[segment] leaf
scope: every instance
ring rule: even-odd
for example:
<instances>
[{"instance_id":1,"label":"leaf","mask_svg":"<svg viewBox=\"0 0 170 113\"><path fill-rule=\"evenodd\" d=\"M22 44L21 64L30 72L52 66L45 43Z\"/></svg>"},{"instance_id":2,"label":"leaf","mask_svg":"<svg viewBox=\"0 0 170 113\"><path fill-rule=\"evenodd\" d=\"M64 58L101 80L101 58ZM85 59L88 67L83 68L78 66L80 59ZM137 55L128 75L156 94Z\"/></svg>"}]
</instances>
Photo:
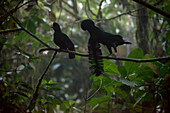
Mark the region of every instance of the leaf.
<instances>
[{"instance_id":1,"label":"leaf","mask_svg":"<svg viewBox=\"0 0 170 113\"><path fill-rule=\"evenodd\" d=\"M120 79L120 81L121 83L126 85L129 86L133 87L137 86L136 82L134 82L124 79Z\"/></svg>"},{"instance_id":2,"label":"leaf","mask_svg":"<svg viewBox=\"0 0 170 113\"><path fill-rule=\"evenodd\" d=\"M48 83L49 84L53 84L54 83L51 79Z\"/></svg>"},{"instance_id":3,"label":"leaf","mask_svg":"<svg viewBox=\"0 0 170 113\"><path fill-rule=\"evenodd\" d=\"M19 82L20 81L22 77L21 76L17 76L16 78L16 82Z\"/></svg>"},{"instance_id":4,"label":"leaf","mask_svg":"<svg viewBox=\"0 0 170 113\"><path fill-rule=\"evenodd\" d=\"M27 24L27 27L28 31L32 32L34 35L36 31L36 27L34 21L30 19Z\"/></svg>"},{"instance_id":5,"label":"leaf","mask_svg":"<svg viewBox=\"0 0 170 113\"><path fill-rule=\"evenodd\" d=\"M16 94L18 94L24 97L29 98L25 93L21 92L16 92Z\"/></svg>"},{"instance_id":6,"label":"leaf","mask_svg":"<svg viewBox=\"0 0 170 113\"><path fill-rule=\"evenodd\" d=\"M125 63L125 67L127 71L127 75L128 75L132 73L139 67L140 63L130 62L131 61L126 61ZM128 58L131 58L142 59L143 55L143 52L141 48L137 48L133 50L133 52L132 50L128 56Z\"/></svg>"},{"instance_id":7,"label":"leaf","mask_svg":"<svg viewBox=\"0 0 170 113\"><path fill-rule=\"evenodd\" d=\"M12 41L15 42L21 39L25 34L24 30L23 32L22 30L19 34L20 35L16 35L18 36L14 37Z\"/></svg>"},{"instance_id":8,"label":"leaf","mask_svg":"<svg viewBox=\"0 0 170 113\"><path fill-rule=\"evenodd\" d=\"M33 89L30 85L25 82L21 82L20 84L24 87L28 89L33 90Z\"/></svg>"},{"instance_id":9,"label":"leaf","mask_svg":"<svg viewBox=\"0 0 170 113\"><path fill-rule=\"evenodd\" d=\"M144 66L142 66L136 70L136 72L138 75L138 77L141 77L141 81L144 80L146 82L151 82L153 77L154 72L153 71L150 67L146 66L142 65Z\"/></svg>"},{"instance_id":10,"label":"leaf","mask_svg":"<svg viewBox=\"0 0 170 113\"><path fill-rule=\"evenodd\" d=\"M123 76L127 76L127 72L125 67L123 66L118 66L118 69L121 75Z\"/></svg>"},{"instance_id":11,"label":"leaf","mask_svg":"<svg viewBox=\"0 0 170 113\"><path fill-rule=\"evenodd\" d=\"M47 84L47 81L43 79L42 82L43 84Z\"/></svg>"},{"instance_id":12,"label":"leaf","mask_svg":"<svg viewBox=\"0 0 170 113\"><path fill-rule=\"evenodd\" d=\"M125 98L130 94L128 93L124 90L123 91L120 87L116 87L115 89L114 87L114 91L117 97L124 98Z\"/></svg>"},{"instance_id":13,"label":"leaf","mask_svg":"<svg viewBox=\"0 0 170 113\"><path fill-rule=\"evenodd\" d=\"M69 102L67 101L63 101L63 103L68 110L70 107Z\"/></svg>"},{"instance_id":14,"label":"leaf","mask_svg":"<svg viewBox=\"0 0 170 113\"><path fill-rule=\"evenodd\" d=\"M69 103L70 106L72 106L75 102L76 101L70 100Z\"/></svg>"},{"instance_id":15,"label":"leaf","mask_svg":"<svg viewBox=\"0 0 170 113\"><path fill-rule=\"evenodd\" d=\"M170 62L168 62L163 66L161 68L159 74L160 77L164 77L166 74L170 74Z\"/></svg>"},{"instance_id":16,"label":"leaf","mask_svg":"<svg viewBox=\"0 0 170 113\"><path fill-rule=\"evenodd\" d=\"M104 65L104 72L108 74L117 75L119 74L119 72L116 65L112 62L108 60L104 59L103 61Z\"/></svg>"},{"instance_id":17,"label":"leaf","mask_svg":"<svg viewBox=\"0 0 170 113\"><path fill-rule=\"evenodd\" d=\"M89 101L87 105L89 105L93 107L97 105L97 104L101 104L101 102L109 101L108 100L112 97L108 96L105 96L101 97L94 97Z\"/></svg>"}]
</instances>

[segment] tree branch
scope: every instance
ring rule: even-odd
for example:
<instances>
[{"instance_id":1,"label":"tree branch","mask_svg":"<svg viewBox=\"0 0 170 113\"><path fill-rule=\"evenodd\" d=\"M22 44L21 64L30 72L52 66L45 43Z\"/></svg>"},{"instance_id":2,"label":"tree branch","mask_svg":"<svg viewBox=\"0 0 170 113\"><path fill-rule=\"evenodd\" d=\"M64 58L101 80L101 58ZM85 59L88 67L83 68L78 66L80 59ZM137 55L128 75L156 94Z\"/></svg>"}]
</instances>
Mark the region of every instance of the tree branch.
<instances>
[{"instance_id":1,"label":"tree branch","mask_svg":"<svg viewBox=\"0 0 170 113\"><path fill-rule=\"evenodd\" d=\"M80 20L82 18L80 17L76 14L75 14L69 10L63 7L64 10L69 13L73 16L76 17L77 20Z\"/></svg>"},{"instance_id":2,"label":"tree branch","mask_svg":"<svg viewBox=\"0 0 170 113\"><path fill-rule=\"evenodd\" d=\"M110 56L98 56L99 58L110 59L117 60L126 61L137 62L135 63L140 62L150 62L159 61L168 60L169 61L170 60L170 56L162 57L158 58L146 59L141 59L127 58L112 57ZM86 57L93 57L88 54L81 53L75 52L68 50L59 49L53 48L45 48L43 49L42 49L38 52L47 51L45 50L50 50L59 52L72 53L79 56Z\"/></svg>"},{"instance_id":3,"label":"tree branch","mask_svg":"<svg viewBox=\"0 0 170 113\"><path fill-rule=\"evenodd\" d=\"M14 29L8 30L0 31L0 34L13 32L21 31L23 29L19 28L18 29Z\"/></svg>"},{"instance_id":4,"label":"tree branch","mask_svg":"<svg viewBox=\"0 0 170 113\"><path fill-rule=\"evenodd\" d=\"M101 89L102 85L102 79L100 79L100 84L97 90L90 96L86 99L86 101L90 100L93 96L94 97L95 94Z\"/></svg>"},{"instance_id":5,"label":"tree branch","mask_svg":"<svg viewBox=\"0 0 170 113\"><path fill-rule=\"evenodd\" d=\"M29 109L30 111L31 113L31 111L34 107L36 103L36 98L37 100L39 93L38 95L39 89L39 88L44 77L49 68L55 57L57 53L57 52L56 50L48 65L43 74L41 75L35 88L35 93L34 91L33 97L30 102L29 106L27 107L25 111Z\"/></svg>"},{"instance_id":6,"label":"tree branch","mask_svg":"<svg viewBox=\"0 0 170 113\"><path fill-rule=\"evenodd\" d=\"M160 9L155 7L155 6L148 4L148 3L141 0L132 0L135 1L137 3L138 3L156 12L168 18L170 18L170 14Z\"/></svg>"},{"instance_id":7,"label":"tree branch","mask_svg":"<svg viewBox=\"0 0 170 113\"><path fill-rule=\"evenodd\" d=\"M123 13L118 15L114 17L112 17L108 19L101 19L103 20L107 20L105 21L110 20L111 20L115 19L124 15L130 14L142 9L144 8L140 8L138 9L137 9Z\"/></svg>"},{"instance_id":8,"label":"tree branch","mask_svg":"<svg viewBox=\"0 0 170 113\"><path fill-rule=\"evenodd\" d=\"M14 17L11 13L9 13L4 7L0 7L15 21L20 27L21 27L23 31L24 31L30 35L41 43L45 46L49 48L51 47L45 43L33 34L22 26L20 22L15 18Z\"/></svg>"},{"instance_id":9,"label":"tree branch","mask_svg":"<svg viewBox=\"0 0 170 113\"><path fill-rule=\"evenodd\" d=\"M73 5L72 7L70 4L67 4L69 3L63 0L62 2L72 9L73 9Z\"/></svg>"},{"instance_id":10,"label":"tree branch","mask_svg":"<svg viewBox=\"0 0 170 113\"><path fill-rule=\"evenodd\" d=\"M29 3L33 1L31 0L30 1L23 3L25 4L23 4L19 6L19 5L22 0L17 4L17 6L9 11L8 12L12 14L20 8ZM1 16L0 17L1 18L6 17L7 14L8 16L8 13L6 13ZM3 7L3 6L2 5L2 7Z\"/></svg>"},{"instance_id":11,"label":"tree branch","mask_svg":"<svg viewBox=\"0 0 170 113\"><path fill-rule=\"evenodd\" d=\"M89 1L87 0L86 1L88 9L91 13L93 15L96 17L97 16L90 8Z\"/></svg>"},{"instance_id":12,"label":"tree branch","mask_svg":"<svg viewBox=\"0 0 170 113\"><path fill-rule=\"evenodd\" d=\"M140 10L144 9L144 7L142 8L140 8L133 10L128 11L118 15L117 16L106 19L96 19L99 20L106 20L107 21L115 19L120 17L124 15L130 14L132 17L131 13L133 13ZM164 0L161 0L159 1L152 5L154 5L155 6L162 2Z\"/></svg>"},{"instance_id":13,"label":"tree branch","mask_svg":"<svg viewBox=\"0 0 170 113\"><path fill-rule=\"evenodd\" d=\"M97 12L97 17L99 17L102 12L101 13L101 8L102 4L104 1L105 0L101 0L99 5L98 14Z\"/></svg>"}]
</instances>

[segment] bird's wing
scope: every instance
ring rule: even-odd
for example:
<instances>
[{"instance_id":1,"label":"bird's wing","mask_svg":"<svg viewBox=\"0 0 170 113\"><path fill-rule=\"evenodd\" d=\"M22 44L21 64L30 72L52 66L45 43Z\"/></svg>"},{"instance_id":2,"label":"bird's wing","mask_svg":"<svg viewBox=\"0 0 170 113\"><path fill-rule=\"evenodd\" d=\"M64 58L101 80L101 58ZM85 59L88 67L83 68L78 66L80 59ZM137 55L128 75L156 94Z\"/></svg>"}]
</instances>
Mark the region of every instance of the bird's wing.
<instances>
[{"instance_id":1,"label":"bird's wing","mask_svg":"<svg viewBox=\"0 0 170 113\"><path fill-rule=\"evenodd\" d=\"M74 50L74 45L67 35L66 34L62 34L61 40L63 43L63 45L66 45L64 46L71 50Z\"/></svg>"}]
</instances>

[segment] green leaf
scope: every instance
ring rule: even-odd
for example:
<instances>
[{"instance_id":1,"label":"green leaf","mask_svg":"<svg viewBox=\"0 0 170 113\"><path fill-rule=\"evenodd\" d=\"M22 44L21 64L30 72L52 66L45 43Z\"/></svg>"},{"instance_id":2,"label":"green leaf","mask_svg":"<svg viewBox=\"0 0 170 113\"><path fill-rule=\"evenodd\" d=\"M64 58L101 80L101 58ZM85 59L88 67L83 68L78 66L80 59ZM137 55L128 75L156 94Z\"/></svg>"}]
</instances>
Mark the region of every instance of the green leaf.
<instances>
[{"instance_id":1,"label":"green leaf","mask_svg":"<svg viewBox=\"0 0 170 113\"><path fill-rule=\"evenodd\" d=\"M123 91L120 87L122 86L114 88L114 91L117 97L124 98L125 98L129 95L129 91L128 94L124 89ZM124 86L124 85L123 84L123 86Z\"/></svg>"},{"instance_id":2,"label":"green leaf","mask_svg":"<svg viewBox=\"0 0 170 113\"><path fill-rule=\"evenodd\" d=\"M123 76L127 76L127 72L125 67L123 66L118 66L118 69L121 75Z\"/></svg>"},{"instance_id":3,"label":"green leaf","mask_svg":"<svg viewBox=\"0 0 170 113\"><path fill-rule=\"evenodd\" d=\"M126 85L129 86L133 87L137 86L136 82L134 82L124 79L120 79L120 81L121 83Z\"/></svg>"},{"instance_id":4,"label":"green leaf","mask_svg":"<svg viewBox=\"0 0 170 113\"><path fill-rule=\"evenodd\" d=\"M69 103L70 106L72 106L75 102L76 101L70 100Z\"/></svg>"},{"instance_id":5,"label":"green leaf","mask_svg":"<svg viewBox=\"0 0 170 113\"><path fill-rule=\"evenodd\" d=\"M27 27L28 31L32 32L34 35L36 31L36 27L34 21L33 21L29 19L28 24L27 22Z\"/></svg>"},{"instance_id":6,"label":"green leaf","mask_svg":"<svg viewBox=\"0 0 170 113\"><path fill-rule=\"evenodd\" d=\"M108 96L105 96L101 97L94 97L89 101L87 105L89 105L93 107L97 105L97 104L101 104L101 102L104 102L110 99L112 97Z\"/></svg>"},{"instance_id":7,"label":"green leaf","mask_svg":"<svg viewBox=\"0 0 170 113\"><path fill-rule=\"evenodd\" d=\"M128 75L132 73L139 67L140 63L130 62L131 61L126 61L125 63L125 67L127 71L127 75ZM141 48L137 48L133 50L133 52L132 50L128 56L128 58L142 59L143 55L143 52Z\"/></svg>"},{"instance_id":8,"label":"green leaf","mask_svg":"<svg viewBox=\"0 0 170 113\"><path fill-rule=\"evenodd\" d=\"M63 101L63 103L68 110L70 107L69 102L67 101Z\"/></svg>"},{"instance_id":9,"label":"green leaf","mask_svg":"<svg viewBox=\"0 0 170 113\"><path fill-rule=\"evenodd\" d=\"M22 82L20 83L24 88L28 89L33 90L33 89L30 85L25 82Z\"/></svg>"},{"instance_id":10,"label":"green leaf","mask_svg":"<svg viewBox=\"0 0 170 113\"><path fill-rule=\"evenodd\" d=\"M43 84L47 84L47 81L43 79L42 82Z\"/></svg>"},{"instance_id":11,"label":"green leaf","mask_svg":"<svg viewBox=\"0 0 170 113\"><path fill-rule=\"evenodd\" d=\"M14 37L12 41L15 42L21 39L25 34L24 30L23 32L22 30L19 34L20 35L16 35L18 36Z\"/></svg>"},{"instance_id":12,"label":"green leaf","mask_svg":"<svg viewBox=\"0 0 170 113\"><path fill-rule=\"evenodd\" d=\"M25 93L21 92L16 92L16 94L18 94L24 97L29 98Z\"/></svg>"},{"instance_id":13,"label":"green leaf","mask_svg":"<svg viewBox=\"0 0 170 113\"><path fill-rule=\"evenodd\" d=\"M119 72L116 65L111 61L105 59L103 60L104 66L104 72L108 74L117 75L119 74Z\"/></svg>"},{"instance_id":14,"label":"green leaf","mask_svg":"<svg viewBox=\"0 0 170 113\"><path fill-rule=\"evenodd\" d=\"M53 84L54 83L51 79L48 83L49 84Z\"/></svg>"},{"instance_id":15,"label":"green leaf","mask_svg":"<svg viewBox=\"0 0 170 113\"><path fill-rule=\"evenodd\" d=\"M17 76L16 78L16 82L19 82L20 81L22 77L21 76Z\"/></svg>"},{"instance_id":16,"label":"green leaf","mask_svg":"<svg viewBox=\"0 0 170 113\"><path fill-rule=\"evenodd\" d=\"M159 74L160 77L164 77L166 74L170 74L170 62L168 62L163 66L161 68Z\"/></svg>"},{"instance_id":17,"label":"green leaf","mask_svg":"<svg viewBox=\"0 0 170 113\"><path fill-rule=\"evenodd\" d=\"M136 70L137 75L138 73L138 78L139 76L142 80L140 81L144 80L146 82L151 82L153 77L154 72L153 71L150 67L146 66L142 66Z\"/></svg>"}]
</instances>

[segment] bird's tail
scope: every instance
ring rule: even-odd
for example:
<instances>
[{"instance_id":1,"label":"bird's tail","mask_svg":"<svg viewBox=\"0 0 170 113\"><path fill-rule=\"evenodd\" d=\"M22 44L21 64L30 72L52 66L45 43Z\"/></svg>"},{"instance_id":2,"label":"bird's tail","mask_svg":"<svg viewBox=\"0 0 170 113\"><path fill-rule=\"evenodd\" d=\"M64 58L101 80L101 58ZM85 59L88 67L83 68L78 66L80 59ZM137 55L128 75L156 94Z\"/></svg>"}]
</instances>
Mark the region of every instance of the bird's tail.
<instances>
[{"instance_id":1,"label":"bird's tail","mask_svg":"<svg viewBox=\"0 0 170 113\"><path fill-rule=\"evenodd\" d=\"M124 44L133 44L130 42L124 42Z\"/></svg>"},{"instance_id":2,"label":"bird's tail","mask_svg":"<svg viewBox=\"0 0 170 113\"><path fill-rule=\"evenodd\" d=\"M89 43L88 47L88 51L90 56L89 58L89 62L91 65L89 69L91 70L91 73L96 75L97 76L101 75L103 72L103 59L98 57L98 55L102 55L101 48L100 50L100 46L98 43L95 47L94 43L92 46L92 44L90 45Z\"/></svg>"},{"instance_id":3,"label":"bird's tail","mask_svg":"<svg viewBox=\"0 0 170 113\"><path fill-rule=\"evenodd\" d=\"M75 54L71 53L69 53L69 58L71 59L75 58ZM69 48L69 50L74 51L75 51L74 46L73 48Z\"/></svg>"},{"instance_id":4,"label":"bird's tail","mask_svg":"<svg viewBox=\"0 0 170 113\"><path fill-rule=\"evenodd\" d=\"M71 53L69 53L69 58L71 59L75 58L75 54Z\"/></svg>"}]
</instances>

